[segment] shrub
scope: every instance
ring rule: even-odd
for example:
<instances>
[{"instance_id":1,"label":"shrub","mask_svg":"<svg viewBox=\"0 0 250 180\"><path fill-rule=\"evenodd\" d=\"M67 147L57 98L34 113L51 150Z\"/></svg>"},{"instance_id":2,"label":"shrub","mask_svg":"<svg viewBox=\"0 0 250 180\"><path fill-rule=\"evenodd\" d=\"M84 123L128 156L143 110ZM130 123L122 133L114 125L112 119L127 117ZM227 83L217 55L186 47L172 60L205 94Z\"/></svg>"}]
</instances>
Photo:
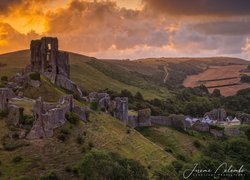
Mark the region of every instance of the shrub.
<instances>
[{"instance_id":1,"label":"shrub","mask_svg":"<svg viewBox=\"0 0 250 180\"><path fill-rule=\"evenodd\" d=\"M173 150L169 147L165 147L165 149L164 149L166 152L173 153Z\"/></svg>"},{"instance_id":2,"label":"shrub","mask_svg":"<svg viewBox=\"0 0 250 180\"><path fill-rule=\"evenodd\" d=\"M65 171L68 172L72 172L72 167L68 165L65 167Z\"/></svg>"},{"instance_id":3,"label":"shrub","mask_svg":"<svg viewBox=\"0 0 250 180\"><path fill-rule=\"evenodd\" d=\"M22 161L24 159L20 156L15 156L12 160L13 163L18 163Z\"/></svg>"},{"instance_id":4,"label":"shrub","mask_svg":"<svg viewBox=\"0 0 250 180\"><path fill-rule=\"evenodd\" d=\"M23 124L26 125L32 125L34 121L34 117L30 115L24 115L23 118Z\"/></svg>"},{"instance_id":5,"label":"shrub","mask_svg":"<svg viewBox=\"0 0 250 180\"><path fill-rule=\"evenodd\" d=\"M131 130L129 129L127 129L126 133L129 134L131 133Z\"/></svg>"},{"instance_id":6,"label":"shrub","mask_svg":"<svg viewBox=\"0 0 250 180\"><path fill-rule=\"evenodd\" d=\"M70 134L70 130L67 128L65 127L61 129L59 135L56 137L60 140L63 141L63 142L67 140Z\"/></svg>"},{"instance_id":7,"label":"shrub","mask_svg":"<svg viewBox=\"0 0 250 180\"><path fill-rule=\"evenodd\" d=\"M98 103L96 102L91 102L90 105L90 109L94 110L94 111L98 110Z\"/></svg>"},{"instance_id":8,"label":"shrub","mask_svg":"<svg viewBox=\"0 0 250 180\"><path fill-rule=\"evenodd\" d=\"M79 115L73 112L67 112L69 113L65 113L67 114L65 115L67 120L72 124L76 125L79 124L80 120L80 119Z\"/></svg>"},{"instance_id":9,"label":"shrub","mask_svg":"<svg viewBox=\"0 0 250 180\"><path fill-rule=\"evenodd\" d=\"M18 144L17 144L13 142L8 142L10 143L3 143L4 150L9 151L13 151L19 147Z\"/></svg>"},{"instance_id":10,"label":"shrub","mask_svg":"<svg viewBox=\"0 0 250 180\"><path fill-rule=\"evenodd\" d=\"M6 81L4 82L8 81L8 77L6 76L2 76L1 79L1 81Z\"/></svg>"},{"instance_id":11,"label":"shrub","mask_svg":"<svg viewBox=\"0 0 250 180\"><path fill-rule=\"evenodd\" d=\"M201 143L197 140L196 139L193 143L193 144L196 148L200 148L201 147Z\"/></svg>"},{"instance_id":12,"label":"shrub","mask_svg":"<svg viewBox=\"0 0 250 180\"><path fill-rule=\"evenodd\" d=\"M137 179L144 180L148 179L148 174L146 169L138 162L134 160L123 157L118 154L114 153L109 153L101 151L93 150L86 154L85 155L79 167L79 174L82 180L83 179L119 179L123 180L128 179Z\"/></svg>"},{"instance_id":13,"label":"shrub","mask_svg":"<svg viewBox=\"0 0 250 180\"><path fill-rule=\"evenodd\" d=\"M134 97L135 99L139 100L143 100L144 99L142 94L139 92L137 92Z\"/></svg>"},{"instance_id":14,"label":"shrub","mask_svg":"<svg viewBox=\"0 0 250 180\"><path fill-rule=\"evenodd\" d=\"M7 116L8 114L8 110L0 110L0 119L1 119Z\"/></svg>"},{"instance_id":15,"label":"shrub","mask_svg":"<svg viewBox=\"0 0 250 180\"><path fill-rule=\"evenodd\" d=\"M52 171L47 174L40 177L39 180L58 180L59 179L55 172Z\"/></svg>"},{"instance_id":16,"label":"shrub","mask_svg":"<svg viewBox=\"0 0 250 180\"><path fill-rule=\"evenodd\" d=\"M84 138L81 136L79 134L76 140L77 143L79 144L83 144L84 142Z\"/></svg>"},{"instance_id":17,"label":"shrub","mask_svg":"<svg viewBox=\"0 0 250 180\"><path fill-rule=\"evenodd\" d=\"M154 176L156 179L163 180L177 180L178 178L177 174L173 166L169 165L167 165L160 170L158 170L154 172Z\"/></svg>"},{"instance_id":18,"label":"shrub","mask_svg":"<svg viewBox=\"0 0 250 180\"><path fill-rule=\"evenodd\" d=\"M94 145L91 141L89 142L88 143L89 149L91 149L95 146Z\"/></svg>"},{"instance_id":19,"label":"shrub","mask_svg":"<svg viewBox=\"0 0 250 180\"><path fill-rule=\"evenodd\" d=\"M40 79L40 74L36 72L34 72L29 75L29 76L31 80L39 80L40 82L41 77Z\"/></svg>"}]
</instances>

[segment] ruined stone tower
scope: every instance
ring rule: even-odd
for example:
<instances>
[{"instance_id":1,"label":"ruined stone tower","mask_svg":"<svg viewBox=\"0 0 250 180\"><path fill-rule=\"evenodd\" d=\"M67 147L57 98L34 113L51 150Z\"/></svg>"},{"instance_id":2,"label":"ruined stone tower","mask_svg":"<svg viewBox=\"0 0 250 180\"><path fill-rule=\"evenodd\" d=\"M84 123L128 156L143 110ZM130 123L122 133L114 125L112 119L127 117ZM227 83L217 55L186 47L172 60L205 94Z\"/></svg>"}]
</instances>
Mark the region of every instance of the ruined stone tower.
<instances>
[{"instance_id":1,"label":"ruined stone tower","mask_svg":"<svg viewBox=\"0 0 250 180\"><path fill-rule=\"evenodd\" d=\"M128 122L128 98L126 97L117 97L115 98L116 106L115 113L115 117L122 121L123 123L127 124Z\"/></svg>"},{"instance_id":2,"label":"ruined stone tower","mask_svg":"<svg viewBox=\"0 0 250 180\"><path fill-rule=\"evenodd\" d=\"M56 83L57 76L60 75L65 76L63 77L69 78L70 72L69 60L69 56L68 53L59 51L58 48L58 40L57 38L49 37L44 37L40 40L32 40L30 45L31 55L31 71L38 72L44 75L52 81L50 82Z\"/></svg>"}]
</instances>

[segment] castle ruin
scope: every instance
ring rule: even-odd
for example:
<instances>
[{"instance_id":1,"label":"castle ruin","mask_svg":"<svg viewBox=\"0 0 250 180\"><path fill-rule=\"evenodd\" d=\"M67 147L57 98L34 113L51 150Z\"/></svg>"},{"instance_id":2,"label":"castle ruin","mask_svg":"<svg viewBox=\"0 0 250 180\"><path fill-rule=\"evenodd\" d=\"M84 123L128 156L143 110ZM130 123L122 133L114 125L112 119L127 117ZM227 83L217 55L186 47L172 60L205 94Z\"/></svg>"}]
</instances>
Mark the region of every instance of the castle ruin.
<instances>
[{"instance_id":1,"label":"castle ruin","mask_svg":"<svg viewBox=\"0 0 250 180\"><path fill-rule=\"evenodd\" d=\"M60 75L64 76L68 78L70 74L69 57L68 53L59 51L58 48L58 40L57 38L49 37L44 37L40 40L32 40L30 45L31 55L31 71L36 72L38 72L44 75L54 83L56 83L57 76Z\"/></svg>"}]
</instances>

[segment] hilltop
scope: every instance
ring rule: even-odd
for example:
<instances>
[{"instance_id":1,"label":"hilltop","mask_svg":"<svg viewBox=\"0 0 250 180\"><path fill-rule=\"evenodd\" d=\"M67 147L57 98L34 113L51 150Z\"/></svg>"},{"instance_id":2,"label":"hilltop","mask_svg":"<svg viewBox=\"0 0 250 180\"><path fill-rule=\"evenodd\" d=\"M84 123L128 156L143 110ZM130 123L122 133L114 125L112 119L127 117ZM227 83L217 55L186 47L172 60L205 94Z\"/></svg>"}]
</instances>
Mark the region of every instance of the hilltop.
<instances>
[{"instance_id":1,"label":"hilltop","mask_svg":"<svg viewBox=\"0 0 250 180\"><path fill-rule=\"evenodd\" d=\"M192 87L199 85L198 81L204 79L210 79L209 74L202 74L214 66L223 68L224 67L236 65L242 65L240 70L245 68L250 62L239 58L222 57L200 58L157 58L141 59L132 61L128 60L103 60L74 53L69 52L71 79L78 84L81 88L87 92L109 89L116 92L120 92L121 90L126 89L130 91L134 94L139 91L141 92L146 99L151 99L158 98L162 99L171 96L171 88L182 88L183 86ZM11 76L18 72L27 65L29 64L30 54L30 50L24 50L0 55L0 61L2 64L0 67L1 71L0 76ZM231 90L233 86L219 87L217 88L222 90L222 94L229 89L231 93L229 95L235 94L240 89L248 88L250 86L242 85L232 90ZM192 75L196 75L196 78L191 78L192 84L186 83ZM240 74L236 68L235 71L239 81ZM212 74L217 78L216 73Z\"/></svg>"},{"instance_id":2,"label":"hilltop","mask_svg":"<svg viewBox=\"0 0 250 180\"><path fill-rule=\"evenodd\" d=\"M26 72L6 80L6 76L11 77L16 73L29 70L29 63L35 69L34 59L30 61L29 49L17 52L0 55L1 83L7 83L10 87L21 80L21 90L17 84L14 88L17 98L4 97L8 89L2 89L4 99L10 106L8 120L4 111L1 111L0 129L1 133L0 176L5 179L23 177L39 178L53 171L62 179L78 179L82 160L94 149L117 153L123 157L140 163L146 170L151 178L168 177L171 173L175 176L181 176L181 169L186 166L190 166L195 160L203 161L203 155L212 162L214 157L209 157L205 148L210 148L207 152L213 152L212 146L218 139L223 142L223 146L218 146L218 150L224 151L227 146L234 146L235 140L231 135L235 133L240 137L239 142L245 146L250 146L246 141L248 134L247 125L238 126L227 128L209 125L203 122L188 124L183 114L202 117L205 113L212 117L222 113L225 119L226 115L225 109L214 109L224 105L223 98L216 94L209 94L204 86L191 89L183 88L182 83L187 76L203 73L211 66L227 67L232 66L240 66L244 69L249 62L240 59L232 58L171 58L149 59L130 61L102 60L73 53L69 53L70 64L56 64L67 71L70 66L70 77L60 69L56 69L56 76L65 75L64 82L79 86L84 96L76 96L75 92L53 82L53 76L47 76L43 73ZM231 106L231 100L235 102L241 97L248 97L248 91L242 91L236 96L226 100L230 113L236 114L238 107ZM236 149L223 155L233 162L242 162L241 158L248 157L243 149L239 149L244 154L235 160ZM239 114L242 123L247 123L248 114ZM60 52L60 57L67 63L67 54ZM224 142L224 129L230 131L225 136L230 139ZM14 121L17 114L21 115L16 126ZM242 106L244 111L250 113L244 102ZM50 67L44 66L47 70L51 72ZM173 112L180 115L168 115ZM115 101L115 108L112 106Z\"/></svg>"}]
</instances>

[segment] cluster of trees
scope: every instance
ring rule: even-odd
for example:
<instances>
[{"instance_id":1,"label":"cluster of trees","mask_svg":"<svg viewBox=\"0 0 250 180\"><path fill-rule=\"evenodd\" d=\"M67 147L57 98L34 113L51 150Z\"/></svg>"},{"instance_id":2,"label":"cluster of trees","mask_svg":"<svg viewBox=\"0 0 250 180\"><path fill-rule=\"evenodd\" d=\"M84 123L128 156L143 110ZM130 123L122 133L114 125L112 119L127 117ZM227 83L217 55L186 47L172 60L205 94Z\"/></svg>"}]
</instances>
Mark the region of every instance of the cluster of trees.
<instances>
[{"instance_id":1,"label":"cluster of trees","mask_svg":"<svg viewBox=\"0 0 250 180\"><path fill-rule=\"evenodd\" d=\"M147 180L148 178L148 173L144 166L143 166L138 162L132 159L128 159L116 153L110 152L100 151L96 150L92 150L86 154L85 155L79 167L79 176L80 176L84 179L92 180L101 179L118 179L122 180L133 179Z\"/></svg>"},{"instance_id":2,"label":"cluster of trees","mask_svg":"<svg viewBox=\"0 0 250 180\"><path fill-rule=\"evenodd\" d=\"M142 94L138 91L134 96L130 91L126 90L122 90L121 93L117 93L110 91L107 92L113 97L120 96L129 98L129 109L137 110L145 108L150 108L153 115L160 115L179 114L190 115L196 117L202 117L205 113L210 111L213 109L222 107L226 109L229 113L234 114L238 111L244 112L246 113L250 113L250 89L240 90L236 95L228 97L224 97L220 95L220 90L215 89L213 93L209 93L205 86L201 85L200 87L190 88L186 88L175 91L173 95L165 99L158 99L156 98L152 100L145 100Z\"/></svg>"}]
</instances>

